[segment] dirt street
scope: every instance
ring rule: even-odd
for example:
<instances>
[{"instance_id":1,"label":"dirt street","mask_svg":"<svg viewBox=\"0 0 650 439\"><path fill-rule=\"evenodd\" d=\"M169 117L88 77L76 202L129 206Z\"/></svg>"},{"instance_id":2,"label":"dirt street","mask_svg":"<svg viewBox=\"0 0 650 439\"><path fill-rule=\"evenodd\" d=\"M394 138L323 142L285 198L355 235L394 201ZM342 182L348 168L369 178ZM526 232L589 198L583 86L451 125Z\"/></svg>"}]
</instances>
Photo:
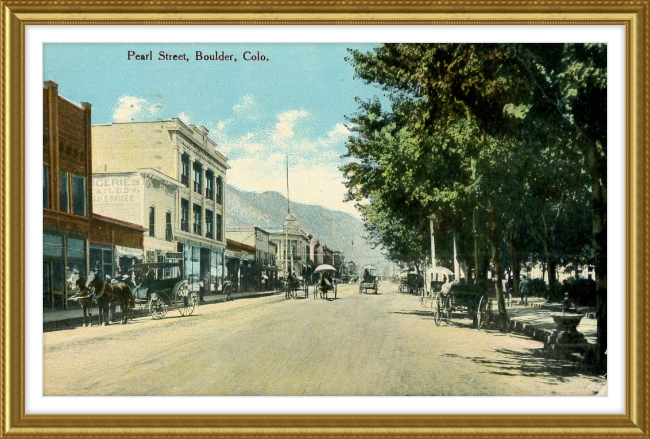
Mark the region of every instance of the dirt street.
<instances>
[{"instance_id":1,"label":"dirt street","mask_svg":"<svg viewBox=\"0 0 650 439\"><path fill-rule=\"evenodd\" d=\"M422 308L416 296L398 294L396 284L385 282L380 285L379 295L360 295L356 286L341 285L337 300L286 299L281 295L199 306L191 317L183 317L173 308L162 321L140 316L128 324L57 331L44 334L44 395L271 395L275 396L330 395L591 395L596 377L580 374L572 364L542 357L540 343L521 336L471 328L471 320L457 318L449 325L436 326L430 309ZM101 363L102 375L95 373Z\"/></svg>"}]
</instances>

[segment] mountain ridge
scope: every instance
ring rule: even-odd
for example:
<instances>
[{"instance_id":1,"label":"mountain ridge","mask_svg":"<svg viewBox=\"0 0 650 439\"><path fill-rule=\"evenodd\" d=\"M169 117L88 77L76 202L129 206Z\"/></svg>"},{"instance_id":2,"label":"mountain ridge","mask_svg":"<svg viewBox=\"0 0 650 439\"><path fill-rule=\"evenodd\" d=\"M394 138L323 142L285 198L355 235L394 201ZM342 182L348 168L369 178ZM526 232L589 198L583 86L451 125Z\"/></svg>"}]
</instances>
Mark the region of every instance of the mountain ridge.
<instances>
[{"instance_id":1,"label":"mountain ridge","mask_svg":"<svg viewBox=\"0 0 650 439\"><path fill-rule=\"evenodd\" d=\"M379 249L375 248L364 239L365 234L362 221L348 213L327 208L317 204L307 204L291 202L291 211L296 217L300 225L330 249L344 252L346 262L352 260L359 266L367 263L384 266L388 263ZM257 226L269 231L282 230L287 213L287 199L278 191L252 192L243 190L227 184L226 199L226 227L249 226Z\"/></svg>"}]
</instances>

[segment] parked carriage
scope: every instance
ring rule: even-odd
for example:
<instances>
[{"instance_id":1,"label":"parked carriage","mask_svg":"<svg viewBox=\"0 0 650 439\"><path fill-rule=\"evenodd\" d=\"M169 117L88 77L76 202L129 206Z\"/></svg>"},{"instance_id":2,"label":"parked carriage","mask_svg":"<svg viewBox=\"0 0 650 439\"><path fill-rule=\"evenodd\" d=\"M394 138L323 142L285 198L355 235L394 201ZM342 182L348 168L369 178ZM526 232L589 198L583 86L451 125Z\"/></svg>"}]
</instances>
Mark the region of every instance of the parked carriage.
<instances>
[{"instance_id":1,"label":"parked carriage","mask_svg":"<svg viewBox=\"0 0 650 439\"><path fill-rule=\"evenodd\" d=\"M136 285L133 291L136 304L147 308L153 319L160 319L164 318L170 307L176 307L182 316L190 316L198 304L199 298L200 279L196 276L191 276L187 279L182 279L182 263L154 263L140 264L133 267L133 275Z\"/></svg>"},{"instance_id":2,"label":"parked carriage","mask_svg":"<svg viewBox=\"0 0 650 439\"><path fill-rule=\"evenodd\" d=\"M359 289L359 294L367 294L369 290L373 290L374 294L378 294L378 275L377 277L378 268L373 265L366 265L362 267L362 274L360 278Z\"/></svg>"},{"instance_id":3,"label":"parked carriage","mask_svg":"<svg viewBox=\"0 0 650 439\"><path fill-rule=\"evenodd\" d=\"M454 313L461 312L465 312L467 317L471 318L476 328L479 329L488 325L491 318L492 308L492 300L489 295L494 289L494 284L489 282L484 282L477 284L471 284L454 282L442 285L441 291L435 293L431 305L434 311L434 322L439 326L443 318L448 325Z\"/></svg>"},{"instance_id":4,"label":"parked carriage","mask_svg":"<svg viewBox=\"0 0 650 439\"><path fill-rule=\"evenodd\" d=\"M409 294L416 294L421 295L424 288L424 279L422 275L416 272L407 272L405 271L400 274L398 286L398 292L402 294L408 293Z\"/></svg>"}]
</instances>

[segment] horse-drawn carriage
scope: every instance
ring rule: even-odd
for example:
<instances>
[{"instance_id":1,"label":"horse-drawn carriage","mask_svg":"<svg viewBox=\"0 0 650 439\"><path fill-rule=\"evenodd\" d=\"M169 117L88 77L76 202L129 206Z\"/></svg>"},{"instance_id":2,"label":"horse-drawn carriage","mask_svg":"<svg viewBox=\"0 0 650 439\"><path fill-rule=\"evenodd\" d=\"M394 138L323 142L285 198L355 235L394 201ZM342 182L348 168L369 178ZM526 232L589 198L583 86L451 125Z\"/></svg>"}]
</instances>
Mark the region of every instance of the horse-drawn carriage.
<instances>
[{"instance_id":1,"label":"horse-drawn carriage","mask_svg":"<svg viewBox=\"0 0 650 439\"><path fill-rule=\"evenodd\" d=\"M488 325L491 318L492 308L492 300L489 294L494 291L494 287L493 283L485 282L474 284L461 283L455 281L443 284L439 292L431 292L431 306L434 311L434 322L439 326L443 318L448 325L454 313L459 312L464 312L470 318L478 330Z\"/></svg>"},{"instance_id":2,"label":"horse-drawn carriage","mask_svg":"<svg viewBox=\"0 0 650 439\"><path fill-rule=\"evenodd\" d=\"M320 298L327 300L330 292L334 293L334 299L337 299L338 287L337 281L332 278L336 273L336 269L332 266L328 264L321 264L313 272L319 274L319 278L314 287L314 299Z\"/></svg>"},{"instance_id":3,"label":"horse-drawn carriage","mask_svg":"<svg viewBox=\"0 0 650 439\"><path fill-rule=\"evenodd\" d=\"M308 296L308 283L306 278L300 277L290 277L286 286L286 298L297 298L301 292L304 296L306 299Z\"/></svg>"},{"instance_id":4,"label":"horse-drawn carriage","mask_svg":"<svg viewBox=\"0 0 650 439\"><path fill-rule=\"evenodd\" d=\"M363 273L360 278L359 289L359 294L367 294L368 290L372 290L376 295L378 292L378 275L377 277L378 268L373 265L365 265L362 267Z\"/></svg>"},{"instance_id":5,"label":"horse-drawn carriage","mask_svg":"<svg viewBox=\"0 0 650 439\"><path fill-rule=\"evenodd\" d=\"M154 263L140 264L133 267L133 276L137 284L133 290L134 299L136 304L143 308L147 307L153 319L163 319L169 308L174 305L182 316L190 316L198 304L200 283L198 276L189 276L187 280L182 279L182 263L164 263Z\"/></svg>"},{"instance_id":6,"label":"horse-drawn carriage","mask_svg":"<svg viewBox=\"0 0 650 439\"><path fill-rule=\"evenodd\" d=\"M398 288L398 292L404 294L404 293L421 295L424 288L424 279L422 275L416 272L405 272L400 273Z\"/></svg>"}]
</instances>

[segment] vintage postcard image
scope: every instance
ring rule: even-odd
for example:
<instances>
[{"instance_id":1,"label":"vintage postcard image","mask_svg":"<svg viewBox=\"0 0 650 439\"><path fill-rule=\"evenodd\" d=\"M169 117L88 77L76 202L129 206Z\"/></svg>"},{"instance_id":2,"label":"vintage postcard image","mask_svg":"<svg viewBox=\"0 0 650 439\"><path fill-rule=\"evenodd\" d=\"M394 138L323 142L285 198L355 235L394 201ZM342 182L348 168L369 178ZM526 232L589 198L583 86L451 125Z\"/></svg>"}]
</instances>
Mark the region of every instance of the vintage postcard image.
<instances>
[{"instance_id":1,"label":"vintage postcard image","mask_svg":"<svg viewBox=\"0 0 650 439\"><path fill-rule=\"evenodd\" d=\"M61 44L43 45L43 396L603 396L607 392L607 44Z\"/></svg>"}]
</instances>

